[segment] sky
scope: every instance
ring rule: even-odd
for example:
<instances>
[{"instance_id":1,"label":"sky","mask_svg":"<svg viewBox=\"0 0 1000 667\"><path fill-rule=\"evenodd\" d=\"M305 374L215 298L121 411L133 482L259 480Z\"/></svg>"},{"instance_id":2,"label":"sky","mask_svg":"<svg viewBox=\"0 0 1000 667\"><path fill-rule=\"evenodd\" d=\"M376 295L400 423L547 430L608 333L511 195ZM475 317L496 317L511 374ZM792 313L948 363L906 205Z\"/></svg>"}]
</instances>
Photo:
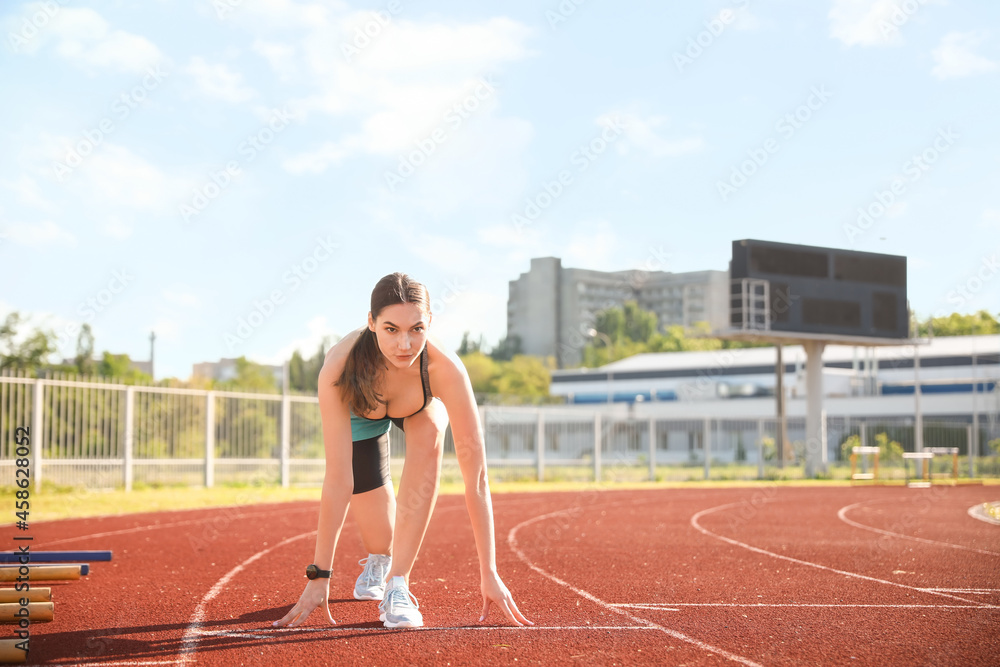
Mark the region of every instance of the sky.
<instances>
[{"instance_id":1,"label":"sky","mask_svg":"<svg viewBox=\"0 0 1000 667\"><path fill-rule=\"evenodd\" d=\"M73 357L78 327L90 323L98 349L148 360L150 331L156 334L156 377L189 378L192 364L238 356L273 365L364 325L372 287L382 275L401 270L427 285L432 301L431 335L456 348L464 331L493 345L506 334L507 283L529 269L531 257L560 256L564 266L600 270L727 270L732 240L749 238L907 256L908 297L917 316L999 309L1000 283L1000 4L983 0L752 0L661 2L574 0L313 2L288 0L69 1L5 2L0 9L0 317L14 310L58 334L61 354Z\"/></svg>"}]
</instances>

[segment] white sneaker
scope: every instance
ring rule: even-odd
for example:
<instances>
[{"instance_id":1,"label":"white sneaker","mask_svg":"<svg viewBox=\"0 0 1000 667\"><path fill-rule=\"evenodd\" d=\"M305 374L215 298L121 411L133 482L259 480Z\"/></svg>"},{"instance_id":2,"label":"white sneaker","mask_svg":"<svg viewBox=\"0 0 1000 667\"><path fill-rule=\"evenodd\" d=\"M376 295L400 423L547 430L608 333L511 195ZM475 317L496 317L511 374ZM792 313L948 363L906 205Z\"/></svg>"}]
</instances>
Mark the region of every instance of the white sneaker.
<instances>
[{"instance_id":1,"label":"white sneaker","mask_svg":"<svg viewBox=\"0 0 1000 667\"><path fill-rule=\"evenodd\" d=\"M417 600L414 595L410 593L405 583L404 577L397 575L390 580L387 586L383 600L379 605L380 617L386 628L408 628L423 627L423 622Z\"/></svg>"},{"instance_id":2,"label":"white sneaker","mask_svg":"<svg viewBox=\"0 0 1000 667\"><path fill-rule=\"evenodd\" d=\"M356 582L354 590L354 598L360 600L383 600L385 588L385 580L391 565L391 557L387 555L375 554L370 554L367 558L361 559L358 564L364 567Z\"/></svg>"}]
</instances>

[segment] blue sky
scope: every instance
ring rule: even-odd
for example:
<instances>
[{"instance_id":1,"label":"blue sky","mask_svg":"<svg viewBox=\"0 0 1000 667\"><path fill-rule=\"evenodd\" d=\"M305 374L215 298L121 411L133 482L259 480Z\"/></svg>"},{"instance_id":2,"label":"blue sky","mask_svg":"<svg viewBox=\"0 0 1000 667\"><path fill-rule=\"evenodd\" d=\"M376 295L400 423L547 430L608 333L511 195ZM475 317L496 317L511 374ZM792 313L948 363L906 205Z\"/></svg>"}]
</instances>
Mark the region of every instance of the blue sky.
<instances>
[{"instance_id":1,"label":"blue sky","mask_svg":"<svg viewBox=\"0 0 1000 667\"><path fill-rule=\"evenodd\" d=\"M147 359L149 331L157 333L157 376L189 377L193 363L240 355L269 364L364 324L371 287L384 274L404 270L428 286L434 303L433 334L455 347L465 329L493 344L505 334L508 281L528 270L530 257L559 256L566 266L597 269L726 270L733 239L751 238L899 254L909 258L909 298L918 315L997 309L1000 299L1000 4L949 0L872 0L683 2L515 1L493 3L397 0L365 3L246 0L3 3L0 85L5 103L0 108L0 314L16 309L61 334L65 354L73 355L76 326L90 322L99 348Z\"/></svg>"}]
</instances>

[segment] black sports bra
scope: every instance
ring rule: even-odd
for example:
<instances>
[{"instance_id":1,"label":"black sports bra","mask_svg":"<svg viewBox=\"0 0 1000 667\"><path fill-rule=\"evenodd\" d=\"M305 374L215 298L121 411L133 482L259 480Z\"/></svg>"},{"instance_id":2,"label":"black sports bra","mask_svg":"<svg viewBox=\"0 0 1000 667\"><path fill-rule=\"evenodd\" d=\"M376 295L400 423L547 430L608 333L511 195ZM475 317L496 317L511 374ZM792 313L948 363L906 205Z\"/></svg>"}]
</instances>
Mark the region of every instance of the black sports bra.
<instances>
[{"instance_id":1,"label":"black sports bra","mask_svg":"<svg viewBox=\"0 0 1000 667\"><path fill-rule=\"evenodd\" d=\"M420 355L420 372L424 401L423 405L415 412L411 416L415 415L422 411L429 403L433 397L429 383L429 377L427 365L427 347L425 345ZM370 418L358 416L369 421L382 421L386 419L403 419L406 417L392 417L387 414L383 417L379 418Z\"/></svg>"}]
</instances>

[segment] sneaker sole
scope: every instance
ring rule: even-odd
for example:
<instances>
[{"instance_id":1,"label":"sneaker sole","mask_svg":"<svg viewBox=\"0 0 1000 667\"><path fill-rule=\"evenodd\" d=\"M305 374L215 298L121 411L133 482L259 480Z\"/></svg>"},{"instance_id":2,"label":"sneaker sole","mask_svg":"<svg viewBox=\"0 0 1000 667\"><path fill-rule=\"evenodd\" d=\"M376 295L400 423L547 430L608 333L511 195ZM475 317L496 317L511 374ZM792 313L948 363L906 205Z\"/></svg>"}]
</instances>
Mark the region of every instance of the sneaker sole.
<instances>
[{"instance_id":1,"label":"sneaker sole","mask_svg":"<svg viewBox=\"0 0 1000 667\"><path fill-rule=\"evenodd\" d=\"M359 595L356 590L353 595L356 600L365 600L380 601L385 597L381 594L371 594L367 596Z\"/></svg>"},{"instance_id":2,"label":"sneaker sole","mask_svg":"<svg viewBox=\"0 0 1000 667\"><path fill-rule=\"evenodd\" d=\"M403 621L396 623L391 623L383 618L384 627L396 629L401 628L410 628L423 627L422 621L418 623L409 621Z\"/></svg>"}]
</instances>

